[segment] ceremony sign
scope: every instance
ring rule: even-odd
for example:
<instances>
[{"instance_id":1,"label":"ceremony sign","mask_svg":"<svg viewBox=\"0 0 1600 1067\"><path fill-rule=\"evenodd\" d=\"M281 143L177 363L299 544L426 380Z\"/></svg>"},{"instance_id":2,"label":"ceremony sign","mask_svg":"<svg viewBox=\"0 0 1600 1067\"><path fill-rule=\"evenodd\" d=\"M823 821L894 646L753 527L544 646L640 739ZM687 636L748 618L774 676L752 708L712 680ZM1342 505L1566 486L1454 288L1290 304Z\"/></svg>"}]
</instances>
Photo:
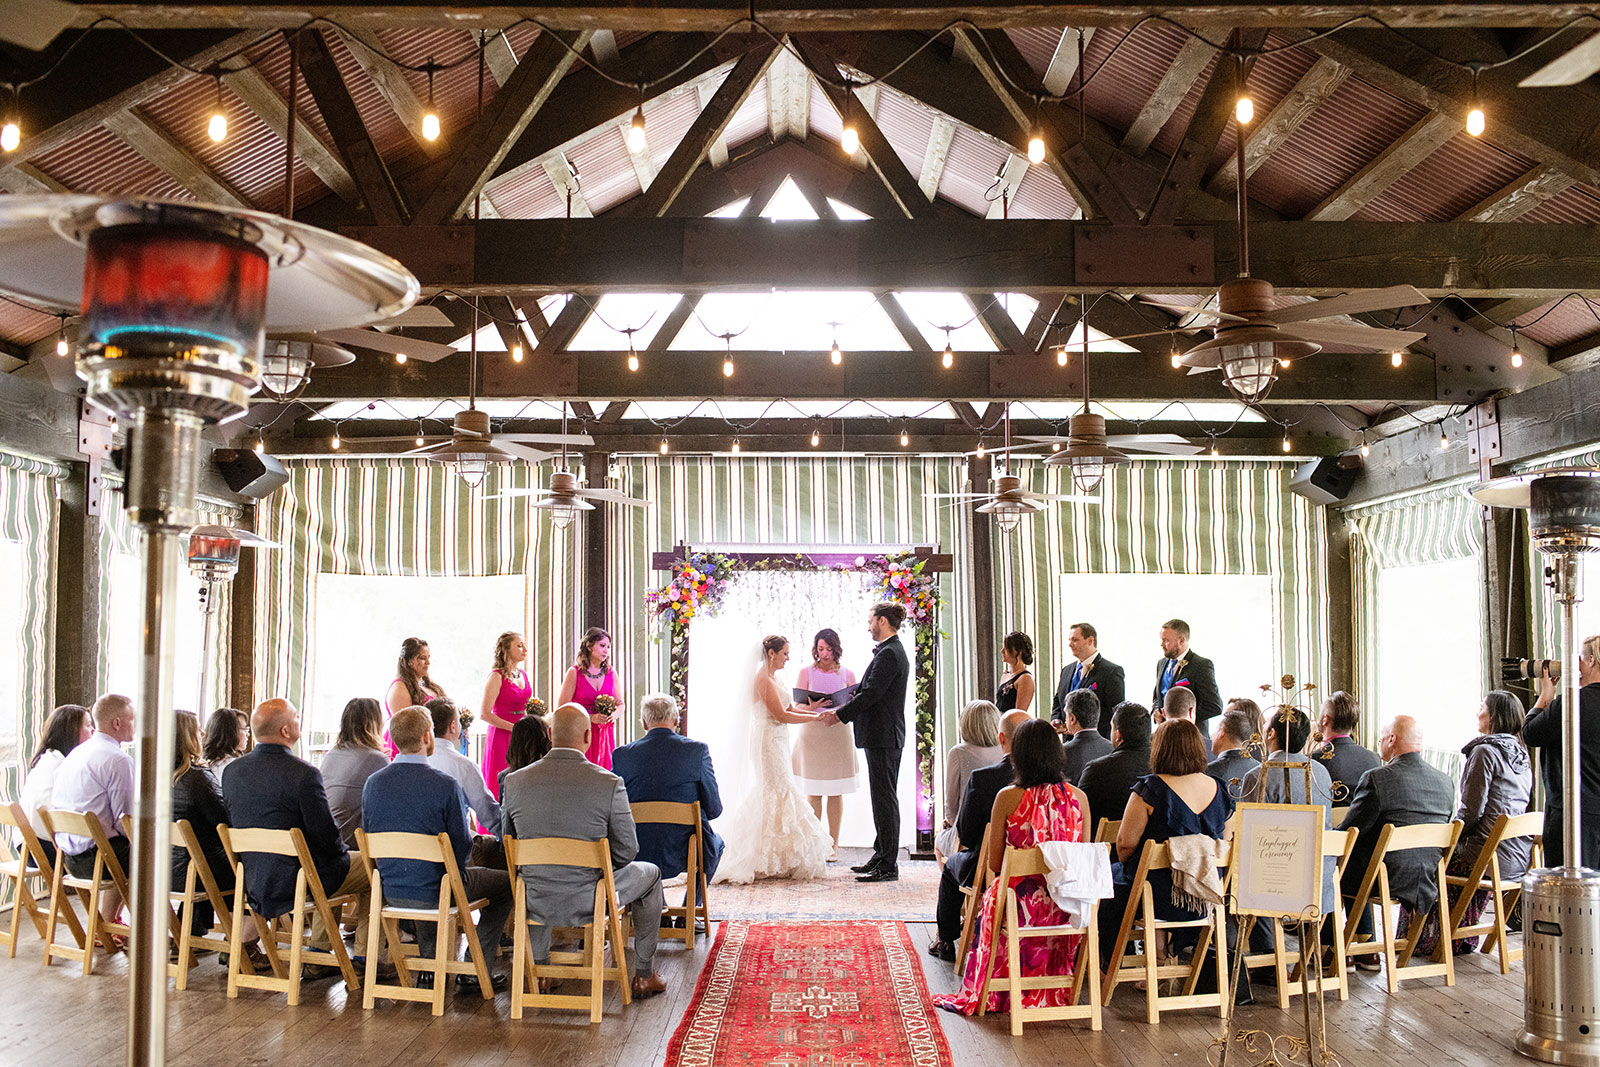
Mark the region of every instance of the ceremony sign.
<instances>
[{"instance_id":1,"label":"ceremony sign","mask_svg":"<svg viewBox=\"0 0 1600 1067\"><path fill-rule=\"evenodd\" d=\"M1235 884L1237 914L1293 919L1320 914L1323 859L1322 836L1326 811L1321 805L1296 805L1243 803L1238 806L1239 824L1235 842L1238 867Z\"/></svg>"}]
</instances>

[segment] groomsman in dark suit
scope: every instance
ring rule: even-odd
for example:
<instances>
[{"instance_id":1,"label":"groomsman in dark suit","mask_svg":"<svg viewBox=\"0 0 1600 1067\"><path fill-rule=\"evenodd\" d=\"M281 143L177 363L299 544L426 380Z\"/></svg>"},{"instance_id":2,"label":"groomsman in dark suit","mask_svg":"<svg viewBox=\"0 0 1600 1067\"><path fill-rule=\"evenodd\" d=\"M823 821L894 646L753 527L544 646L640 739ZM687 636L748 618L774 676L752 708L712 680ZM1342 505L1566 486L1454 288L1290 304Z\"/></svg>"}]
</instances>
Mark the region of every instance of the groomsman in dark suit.
<instances>
[{"instance_id":1,"label":"groomsman in dark suit","mask_svg":"<svg viewBox=\"0 0 1600 1067\"><path fill-rule=\"evenodd\" d=\"M1335 806L1348 806L1363 775L1383 762L1376 753L1357 742L1353 736L1358 728L1360 710L1355 696L1341 689L1331 694L1323 703L1317 730L1326 743L1311 754L1322 762L1333 783L1333 802Z\"/></svg>"},{"instance_id":2,"label":"groomsman in dark suit","mask_svg":"<svg viewBox=\"0 0 1600 1067\"><path fill-rule=\"evenodd\" d=\"M1070 693L1082 689L1094 690L1103 711L1097 730L1103 738L1110 738L1110 712L1125 700L1125 673L1121 666L1111 662L1099 654L1096 628L1088 622L1074 623L1069 630L1068 645L1075 662L1061 671L1052 702L1051 719L1061 733L1067 724L1066 700Z\"/></svg>"},{"instance_id":3,"label":"groomsman in dark suit","mask_svg":"<svg viewBox=\"0 0 1600 1067\"><path fill-rule=\"evenodd\" d=\"M1197 704L1196 722L1205 738L1210 736L1210 720L1222 712L1222 704L1216 681L1213 661L1192 652L1189 647L1190 627L1184 620L1173 618L1162 625L1159 641L1164 655L1158 663L1152 705L1160 708L1169 689L1179 686L1187 687L1194 694Z\"/></svg>"}]
</instances>

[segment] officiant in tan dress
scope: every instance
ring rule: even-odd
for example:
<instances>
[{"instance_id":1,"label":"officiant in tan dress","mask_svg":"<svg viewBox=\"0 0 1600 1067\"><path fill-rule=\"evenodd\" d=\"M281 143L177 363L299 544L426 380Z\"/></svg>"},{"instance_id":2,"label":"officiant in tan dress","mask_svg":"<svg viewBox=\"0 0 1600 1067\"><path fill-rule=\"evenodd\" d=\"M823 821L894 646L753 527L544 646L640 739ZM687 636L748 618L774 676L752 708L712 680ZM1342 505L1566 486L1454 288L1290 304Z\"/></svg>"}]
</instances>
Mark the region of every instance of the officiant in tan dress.
<instances>
[{"instance_id":1,"label":"officiant in tan dress","mask_svg":"<svg viewBox=\"0 0 1600 1067\"><path fill-rule=\"evenodd\" d=\"M814 722L796 726L792 760L793 772L797 785L807 797L818 818L822 820L826 798L826 820L833 845L830 862L836 860L843 809L843 796L858 790L858 759L851 725L844 723L825 724ZM832 629L821 629L812 642L813 663L798 671L796 687L824 694L837 692L855 684L857 680L853 672L841 666L842 646L838 634Z\"/></svg>"}]
</instances>

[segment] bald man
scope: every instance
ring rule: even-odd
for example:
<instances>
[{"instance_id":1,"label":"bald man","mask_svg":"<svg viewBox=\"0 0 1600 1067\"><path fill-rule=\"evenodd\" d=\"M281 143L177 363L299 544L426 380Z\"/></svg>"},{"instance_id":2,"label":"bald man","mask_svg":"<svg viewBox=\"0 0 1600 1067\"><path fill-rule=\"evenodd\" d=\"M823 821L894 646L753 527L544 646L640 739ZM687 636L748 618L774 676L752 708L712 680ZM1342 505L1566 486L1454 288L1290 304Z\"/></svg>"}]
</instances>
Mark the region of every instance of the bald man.
<instances>
[{"instance_id":1,"label":"bald man","mask_svg":"<svg viewBox=\"0 0 1600 1067\"><path fill-rule=\"evenodd\" d=\"M1411 716L1398 715L1385 725L1379 737L1379 753L1385 762L1363 774L1355 788L1348 811L1339 829L1357 829L1359 833L1350 861L1346 865L1341 887L1347 899L1358 891L1383 825L1403 826L1450 822L1454 808L1456 784L1450 777L1426 763L1422 757L1423 739L1421 729ZM1392 895L1419 917L1436 902L1438 849L1416 849L1390 854L1385 861ZM1372 932L1370 909L1358 920L1358 933ZM1368 955L1358 958L1364 969L1377 969L1377 957Z\"/></svg>"},{"instance_id":2,"label":"bald man","mask_svg":"<svg viewBox=\"0 0 1600 1067\"><path fill-rule=\"evenodd\" d=\"M638 860L637 835L624 780L584 758L592 737L589 711L580 705L569 702L556 708L551 721L552 749L544 758L505 776L502 802L504 834L520 839L557 838L608 842L618 906L629 909L634 925L635 968L631 992L636 999L654 996L667 988L652 966L665 902L660 872L655 864ZM581 926L591 920L597 871L572 867L525 865L519 870L527 886L527 917L543 924L530 930L530 949L537 965L549 962L552 926Z\"/></svg>"},{"instance_id":3,"label":"bald man","mask_svg":"<svg viewBox=\"0 0 1600 1067\"><path fill-rule=\"evenodd\" d=\"M322 888L327 895L360 892L364 899L368 884L364 866L352 859L331 813L320 771L292 753L301 736L299 711L290 701L274 697L259 704L250 719L256 747L224 768L221 786L235 828L301 829ZM293 911L298 863L297 859L255 853L246 859L245 886L248 900L262 917L274 917ZM362 906L355 941L358 951L366 945L366 908ZM312 923L312 941L326 946L327 933L319 915ZM306 976L311 978L332 977L339 969L331 967L307 967Z\"/></svg>"}]
</instances>

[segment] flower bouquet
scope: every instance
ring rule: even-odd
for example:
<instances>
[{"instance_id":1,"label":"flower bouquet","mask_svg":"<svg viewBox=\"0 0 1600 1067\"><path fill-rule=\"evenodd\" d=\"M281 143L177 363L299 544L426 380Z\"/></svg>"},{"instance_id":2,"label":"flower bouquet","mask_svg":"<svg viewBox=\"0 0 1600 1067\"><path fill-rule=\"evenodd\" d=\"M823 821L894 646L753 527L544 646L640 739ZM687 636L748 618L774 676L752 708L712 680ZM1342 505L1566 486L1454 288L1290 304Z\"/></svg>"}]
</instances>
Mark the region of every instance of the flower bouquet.
<instances>
[{"instance_id":1,"label":"flower bouquet","mask_svg":"<svg viewBox=\"0 0 1600 1067\"><path fill-rule=\"evenodd\" d=\"M618 706L617 698L607 694L602 694L596 698L593 708L594 714L603 715L610 721Z\"/></svg>"},{"instance_id":2,"label":"flower bouquet","mask_svg":"<svg viewBox=\"0 0 1600 1067\"><path fill-rule=\"evenodd\" d=\"M542 699L536 696L530 696L526 703L524 708L525 714L543 717L546 713L546 704Z\"/></svg>"}]
</instances>

